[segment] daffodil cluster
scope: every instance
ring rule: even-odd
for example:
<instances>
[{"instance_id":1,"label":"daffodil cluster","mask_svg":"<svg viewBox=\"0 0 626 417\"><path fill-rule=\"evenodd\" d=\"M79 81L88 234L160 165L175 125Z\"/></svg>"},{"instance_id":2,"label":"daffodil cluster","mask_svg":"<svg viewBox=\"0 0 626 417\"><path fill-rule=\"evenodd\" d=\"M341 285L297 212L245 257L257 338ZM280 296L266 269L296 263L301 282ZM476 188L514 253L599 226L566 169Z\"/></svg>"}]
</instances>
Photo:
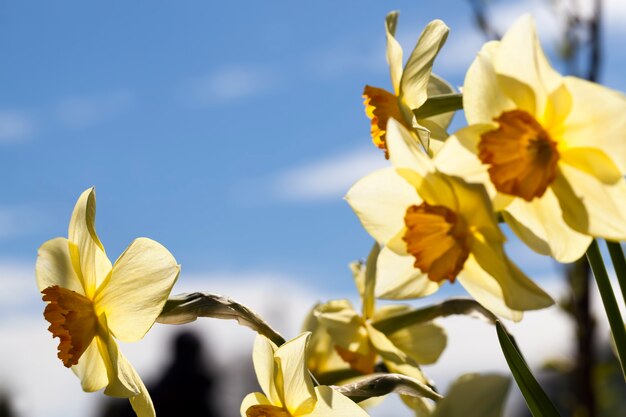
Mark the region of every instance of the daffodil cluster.
<instances>
[{"instance_id":1,"label":"daffodil cluster","mask_svg":"<svg viewBox=\"0 0 626 417\"><path fill-rule=\"evenodd\" d=\"M183 324L202 316L235 319L258 332L253 350L254 367L261 390L245 397L240 408L241 417L368 416L355 401L398 391L417 416L460 417L471 402L492 395L494 416L500 414L507 385L499 376L465 376L454 384L446 401L442 399L420 367L438 361L447 344L446 331L430 316L420 316L413 305L388 304L377 307L374 299L403 300L430 296L443 285L461 284L493 324L498 316L519 322L524 312L552 306L554 300L524 273L504 251L505 238L499 223L502 219L529 248L562 262L579 260L595 236L614 241L626 240L626 214L620 207L626 200L626 98L619 93L575 77L560 75L551 67L539 43L531 16L524 16L515 23L500 41L486 42L469 68L460 95L450 84L431 71L450 29L438 19L428 24L404 64L403 51L395 37L398 15L395 11L384 21L392 91L366 85L363 94L372 140L385 154L390 166L366 175L349 189L345 198L376 243L366 264L358 262L350 265L362 306L356 310L347 298L316 304L306 319L302 334L287 342L255 313L226 297L201 293L168 298L181 269L167 249L151 239L137 238L112 265L95 230L95 189L82 192L71 216L68 237L49 240L39 248L35 280L46 304L43 313L53 337L59 338L58 359L78 376L85 391L103 390L106 395L128 398L138 417L156 415L148 391L132 366L120 352L116 340L131 342L140 341L159 317L163 323ZM447 131L455 111L463 108L468 125L449 135ZM381 373L390 378L378 385ZM380 387L392 387L381 394Z\"/></svg>"}]
</instances>

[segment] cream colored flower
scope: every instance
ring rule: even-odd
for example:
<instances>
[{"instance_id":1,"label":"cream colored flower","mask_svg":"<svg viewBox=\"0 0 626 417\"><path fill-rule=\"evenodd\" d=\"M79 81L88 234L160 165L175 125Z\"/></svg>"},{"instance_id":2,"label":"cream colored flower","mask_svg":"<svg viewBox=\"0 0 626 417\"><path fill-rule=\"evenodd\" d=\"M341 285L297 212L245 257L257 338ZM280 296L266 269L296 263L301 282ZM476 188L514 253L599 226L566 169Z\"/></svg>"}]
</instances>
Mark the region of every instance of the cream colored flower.
<instances>
[{"instance_id":1,"label":"cream colored flower","mask_svg":"<svg viewBox=\"0 0 626 417\"><path fill-rule=\"evenodd\" d=\"M432 148L436 151L447 136L446 130L453 116L453 112L416 120L413 111L420 108L430 96L455 92L453 86L431 73L434 60L447 38L449 29L441 20L434 20L427 25L403 69L403 50L395 38L398 13L393 11L387 15L385 24L387 45L387 60L390 68L393 93L381 88L366 86L363 94L366 114L371 120L371 133L374 144L385 151L388 158L386 142L387 121L391 118L398 120L418 138L426 149ZM430 138L437 140L431 143Z\"/></svg>"},{"instance_id":2,"label":"cream colored flower","mask_svg":"<svg viewBox=\"0 0 626 417\"><path fill-rule=\"evenodd\" d=\"M458 132L449 150L446 163L440 165L440 169L451 174L462 176L470 175L487 186L498 210L503 210L503 217L517 235L534 250L563 262L570 262L582 257L593 236L619 241L626 239L626 213L623 208L626 197L626 182L623 177L626 169L626 97L599 85L574 77L562 77L550 66L538 41L533 20L530 16L524 16L517 21L499 42L495 41L485 44L466 74L464 86L464 107L469 127Z\"/></svg>"},{"instance_id":3,"label":"cream colored flower","mask_svg":"<svg viewBox=\"0 0 626 417\"><path fill-rule=\"evenodd\" d=\"M168 250L155 241L145 238L136 238L112 266L95 231L95 189L84 191L76 203L70 222L68 238L55 238L44 243L39 249L36 267L36 277L38 288L44 295L43 300L48 303L44 311L44 317L51 323L49 329L54 337L59 337L58 356L66 367L70 367L80 379L83 389L90 392L105 388L105 394L117 397L128 397L138 417L147 417L155 415L151 399L142 381L132 366L121 353L115 339L130 343L141 339L151 327L161 311L178 276L180 269L175 260Z\"/></svg>"},{"instance_id":4,"label":"cream colored flower","mask_svg":"<svg viewBox=\"0 0 626 417\"><path fill-rule=\"evenodd\" d=\"M300 416L333 417L367 417L367 413L363 409L346 397L327 386L320 386L314 387L306 365L306 348L310 333L304 333L279 347L265 337L258 335L255 341L253 355L254 366L258 381L263 393L255 392L246 396L242 402L241 409L241 417L293 417Z\"/></svg>"},{"instance_id":5,"label":"cream colored flower","mask_svg":"<svg viewBox=\"0 0 626 417\"><path fill-rule=\"evenodd\" d=\"M552 299L518 269L504 253L503 244L505 239L499 228L493 212L492 204L483 186L469 183L460 178L444 174L437 169L440 153L432 160L421 151L403 125L391 119L388 124L387 140L393 167L374 172L357 182L349 191L346 198L368 232L381 244L385 245L378 258L376 292L379 297L398 299L420 297L433 293L446 280L453 282L458 279L472 296L497 314L516 320L521 319L521 311L543 308L553 304Z\"/></svg>"},{"instance_id":6,"label":"cream colored flower","mask_svg":"<svg viewBox=\"0 0 626 417\"><path fill-rule=\"evenodd\" d=\"M313 334L309 349L309 368L322 378L324 373L335 372L347 365L360 374L373 374L375 364L381 360L391 372L401 373L427 383L426 379L418 366L435 363L445 348L447 339L444 329L432 322L415 324L390 333L385 333L376 328L377 323L407 312L413 309L407 305L389 305L376 309L373 288L369 289L365 283L366 278L365 266L354 262L351 266L362 303L361 313L357 312L348 300L335 300L315 306L311 313L311 317L305 330L312 330Z\"/></svg>"}]
</instances>

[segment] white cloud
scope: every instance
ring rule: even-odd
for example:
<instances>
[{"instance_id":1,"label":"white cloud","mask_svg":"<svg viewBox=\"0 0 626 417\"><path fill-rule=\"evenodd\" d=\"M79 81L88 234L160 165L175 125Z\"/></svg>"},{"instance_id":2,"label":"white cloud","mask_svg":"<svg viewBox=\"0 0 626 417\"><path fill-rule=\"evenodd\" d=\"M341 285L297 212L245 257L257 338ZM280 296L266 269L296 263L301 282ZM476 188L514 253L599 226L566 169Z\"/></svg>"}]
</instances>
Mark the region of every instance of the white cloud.
<instances>
[{"instance_id":1,"label":"white cloud","mask_svg":"<svg viewBox=\"0 0 626 417\"><path fill-rule=\"evenodd\" d=\"M54 114L59 122L70 129L82 129L87 128L112 120L130 107L134 100L134 96L130 91L124 90L119 90L94 95L69 97L60 101L55 107Z\"/></svg>"},{"instance_id":2,"label":"white cloud","mask_svg":"<svg viewBox=\"0 0 626 417\"><path fill-rule=\"evenodd\" d=\"M279 78L275 72L266 67L250 66L228 66L217 70L207 75L190 80L184 88L184 93L185 97L191 97L193 101L202 104L219 104L225 101L235 101L249 97L260 95L272 90L278 85Z\"/></svg>"},{"instance_id":3,"label":"white cloud","mask_svg":"<svg viewBox=\"0 0 626 417\"><path fill-rule=\"evenodd\" d=\"M19 142L29 137L35 133L36 129L36 123L32 117L26 113L19 111L7 109L0 109L0 144L5 143L10 143Z\"/></svg>"},{"instance_id":4,"label":"white cloud","mask_svg":"<svg viewBox=\"0 0 626 417\"><path fill-rule=\"evenodd\" d=\"M272 190L276 196L282 199L296 201L329 200L343 197L352 184L362 177L378 169L388 166L388 162L384 158L383 153L373 146L369 146L355 151L334 155L296 167L287 170L277 175L271 183Z\"/></svg>"}]
</instances>

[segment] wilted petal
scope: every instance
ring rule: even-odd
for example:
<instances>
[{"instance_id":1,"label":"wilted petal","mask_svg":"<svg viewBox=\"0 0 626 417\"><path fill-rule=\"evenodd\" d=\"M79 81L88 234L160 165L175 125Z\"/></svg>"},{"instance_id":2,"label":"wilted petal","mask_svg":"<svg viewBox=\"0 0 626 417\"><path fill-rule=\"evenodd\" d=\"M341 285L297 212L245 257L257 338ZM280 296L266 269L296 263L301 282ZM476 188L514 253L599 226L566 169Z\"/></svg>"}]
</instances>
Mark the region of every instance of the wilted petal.
<instances>
[{"instance_id":1,"label":"wilted petal","mask_svg":"<svg viewBox=\"0 0 626 417\"><path fill-rule=\"evenodd\" d=\"M68 240L64 238L55 238L44 243L39 249L35 268L37 285L40 291L53 286L58 285L59 287L74 291L82 295L85 295L82 284L73 267L69 252Z\"/></svg>"},{"instance_id":2,"label":"wilted petal","mask_svg":"<svg viewBox=\"0 0 626 417\"><path fill-rule=\"evenodd\" d=\"M138 238L128 247L116 262L110 275L98 290L95 300L96 311L98 315L105 313L107 317L109 327L117 339L127 342L131 342L141 339L154 323L161 311L178 276L180 269L173 257L167 249L155 241L145 238Z\"/></svg>"}]
</instances>

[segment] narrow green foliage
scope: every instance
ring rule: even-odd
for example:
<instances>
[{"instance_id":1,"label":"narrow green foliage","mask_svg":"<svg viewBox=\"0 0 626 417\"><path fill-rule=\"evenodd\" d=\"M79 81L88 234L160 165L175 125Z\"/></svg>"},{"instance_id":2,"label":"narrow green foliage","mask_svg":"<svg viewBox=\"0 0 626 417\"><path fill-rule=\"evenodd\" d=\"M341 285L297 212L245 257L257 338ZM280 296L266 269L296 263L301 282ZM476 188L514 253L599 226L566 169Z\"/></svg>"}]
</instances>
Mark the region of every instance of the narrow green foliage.
<instances>
[{"instance_id":1,"label":"narrow green foliage","mask_svg":"<svg viewBox=\"0 0 626 417\"><path fill-rule=\"evenodd\" d=\"M433 116L463 109L463 103L462 94L458 93L453 93L451 94L445 94L429 97L423 105L413 111L416 119L424 119Z\"/></svg>"},{"instance_id":2,"label":"narrow green foliage","mask_svg":"<svg viewBox=\"0 0 626 417\"><path fill-rule=\"evenodd\" d=\"M496 325L498 338L503 352L512 374L526 402L529 409L534 417L560 417L558 411L545 393L529 369L525 361L516 346L512 341L501 323L497 320Z\"/></svg>"},{"instance_id":3,"label":"narrow green foliage","mask_svg":"<svg viewBox=\"0 0 626 417\"><path fill-rule=\"evenodd\" d=\"M620 243L618 242L606 241L609 252L617 277L620 287L622 295L626 304L626 259Z\"/></svg>"}]
</instances>

